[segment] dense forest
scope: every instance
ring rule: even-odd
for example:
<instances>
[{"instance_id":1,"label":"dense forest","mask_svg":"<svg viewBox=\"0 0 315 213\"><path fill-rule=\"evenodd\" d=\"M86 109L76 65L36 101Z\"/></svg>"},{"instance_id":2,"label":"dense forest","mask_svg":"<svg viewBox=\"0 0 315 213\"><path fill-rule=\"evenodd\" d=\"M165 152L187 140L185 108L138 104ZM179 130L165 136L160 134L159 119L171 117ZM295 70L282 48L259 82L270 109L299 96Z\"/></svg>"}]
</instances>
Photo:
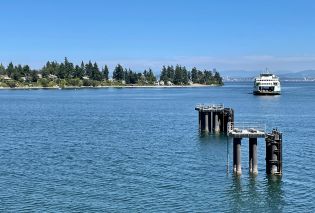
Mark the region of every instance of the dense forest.
<instances>
[{"instance_id":1,"label":"dense forest","mask_svg":"<svg viewBox=\"0 0 315 213\"><path fill-rule=\"evenodd\" d=\"M63 62L59 63L55 61L48 61L40 70L33 70L27 65L15 65L11 62L6 68L0 63L0 87L69 87L73 86L78 87L87 86L91 86L95 87L100 86L111 86L134 85L189 85L193 84L214 85L222 85L223 83L220 74L214 69L213 71L207 70L202 71L195 68L188 70L183 66L178 65L174 66L163 66L163 67L160 73L160 80L156 77L151 69L145 70L142 72L136 72L126 68L119 64L114 69L112 72L112 77L110 77L110 72L108 66L106 65L100 69L100 68L96 62L92 63L90 60L87 64L82 61L79 65L72 64L66 57Z\"/></svg>"}]
</instances>

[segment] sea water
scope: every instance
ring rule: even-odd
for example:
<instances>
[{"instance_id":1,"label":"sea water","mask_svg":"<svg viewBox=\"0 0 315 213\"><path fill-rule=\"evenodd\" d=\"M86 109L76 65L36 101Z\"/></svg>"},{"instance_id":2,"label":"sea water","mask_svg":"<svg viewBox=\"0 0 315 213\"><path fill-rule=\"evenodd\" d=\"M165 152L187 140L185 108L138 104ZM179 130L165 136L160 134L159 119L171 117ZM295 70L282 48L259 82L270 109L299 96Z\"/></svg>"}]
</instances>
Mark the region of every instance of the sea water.
<instances>
[{"instance_id":1,"label":"sea water","mask_svg":"<svg viewBox=\"0 0 315 213\"><path fill-rule=\"evenodd\" d=\"M147 88L56 90L0 90L0 212L34 212L217 212L230 211L273 212L315 212L315 168L315 83L283 82L281 96L252 96L252 82L244 83L227 83L222 87L183 88ZM258 139L258 176L250 176L248 170L248 139L242 139L242 177L233 176L232 166L232 141L223 136L200 134L198 130L198 115L194 108L197 103L221 103L235 110L235 122L260 122L265 124L268 132L277 127L283 134L283 177L268 177L265 172L265 139Z\"/></svg>"}]
</instances>

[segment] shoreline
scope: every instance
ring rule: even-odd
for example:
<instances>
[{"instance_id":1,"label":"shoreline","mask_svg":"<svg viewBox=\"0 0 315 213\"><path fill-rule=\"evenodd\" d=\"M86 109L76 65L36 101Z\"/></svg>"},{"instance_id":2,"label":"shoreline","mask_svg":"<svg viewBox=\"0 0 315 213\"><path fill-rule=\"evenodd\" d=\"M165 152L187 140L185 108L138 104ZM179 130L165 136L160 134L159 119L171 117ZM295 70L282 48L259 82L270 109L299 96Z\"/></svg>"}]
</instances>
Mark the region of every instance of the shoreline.
<instances>
[{"instance_id":1,"label":"shoreline","mask_svg":"<svg viewBox=\"0 0 315 213\"><path fill-rule=\"evenodd\" d=\"M53 90L72 89L93 89L112 88L193 88L208 87L212 87L223 86L221 85L206 85L198 84L195 84L191 85L174 85L168 86L148 85L119 85L99 86L95 87L91 86L82 86L78 87L78 86L54 87L16 87L12 88L8 87L0 87L0 90L35 90L46 89Z\"/></svg>"}]
</instances>

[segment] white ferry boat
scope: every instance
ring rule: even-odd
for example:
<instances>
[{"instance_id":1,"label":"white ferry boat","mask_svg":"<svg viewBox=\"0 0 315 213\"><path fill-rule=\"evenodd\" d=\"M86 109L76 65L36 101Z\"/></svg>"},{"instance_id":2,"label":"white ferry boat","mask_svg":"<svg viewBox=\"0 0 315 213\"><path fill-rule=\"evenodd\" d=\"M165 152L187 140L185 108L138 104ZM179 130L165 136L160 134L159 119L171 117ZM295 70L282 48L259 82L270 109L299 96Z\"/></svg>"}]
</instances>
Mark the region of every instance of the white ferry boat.
<instances>
[{"instance_id":1,"label":"white ferry boat","mask_svg":"<svg viewBox=\"0 0 315 213\"><path fill-rule=\"evenodd\" d=\"M268 73L262 73L264 74L260 74L260 76L255 78L254 83L253 94L256 95L280 95L281 91L281 87L279 79L276 75Z\"/></svg>"}]
</instances>

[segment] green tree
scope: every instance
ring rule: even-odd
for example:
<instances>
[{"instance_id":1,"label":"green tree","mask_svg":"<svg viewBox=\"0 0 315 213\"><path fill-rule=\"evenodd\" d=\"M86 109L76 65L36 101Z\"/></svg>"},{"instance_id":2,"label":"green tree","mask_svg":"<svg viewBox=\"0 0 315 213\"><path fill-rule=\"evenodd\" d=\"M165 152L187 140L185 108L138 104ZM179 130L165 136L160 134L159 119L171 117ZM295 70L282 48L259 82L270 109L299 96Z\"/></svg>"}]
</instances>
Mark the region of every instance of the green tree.
<instances>
[{"instance_id":1,"label":"green tree","mask_svg":"<svg viewBox=\"0 0 315 213\"><path fill-rule=\"evenodd\" d=\"M14 72L14 66L12 62L11 61L7 67L6 72L9 77L12 78L12 76Z\"/></svg>"},{"instance_id":2,"label":"green tree","mask_svg":"<svg viewBox=\"0 0 315 213\"><path fill-rule=\"evenodd\" d=\"M167 70L165 66L163 66L161 71L160 80L161 81L167 82L169 79L168 80Z\"/></svg>"},{"instance_id":3,"label":"green tree","mask_svg":"<svg viewBox=\"0 0 315 213\"><path fill-rule=\"evenodd\" d=\"M93 67L93 65L91 61L90 60L88 64L85 64L85 75L92 79Z\"/></svg>"},{"instance_id":4,"label":"green tree","mask_svg":"<svg viewBox=\"0 0 315 213\"><path fill-rule=\"evenodd\" d=\"M0 65L0 75L5 75L6 73L5 67L4 67L2 63Z\"/></svg>"},{"instance_id":5,"label":"green tree","mask_svg":"<svg viewBox=\"0 0 315 213\"><path fill-rule=\"evenodd\" d=\"M40 79L39 78L39 82L42 87L48 87L49 81L48 79L44 78Z\"/></svg>"},{"instance_id":6,"label":"green tree","mask_svg":"<svg viewBox=\"0 0 315 213\"><path fill-rule=\"evenodd\" d=\"M119 64L115 67L113 74L113 79L118 80L116 81L120 81L124 80L124 71L123 67Z\"/></svg>"},{"instance_id":7,"label":"green tree","mask_svg":"<svg viewBox=\"0 0 315 213\"><path fill-rule=\"evenodd\" d=\"M97 81L101 81L102 79L102 75L100 71L96 62L93 64L93 67L91 75L92 79Z\"/></svg>"},{"instance_id":8,"label":"green tree","mask_svg":"<svg viewBox=\"0 0 315 213\"><path fill-rule=\"evenodd\" d=\"M31 70L30 78L31 82L37 82L39 78L38 77L38 72L34 70L32 72Z\"/></svg>"},{"instance_id":9,"label":"green tree","mask_svg":"<svg viewBox=\"0 0 315 213\"><path fill-rule=\"evenodd\" d=\"M42 68L41 73L43 78L49 77L47 76L50 74L49 70L51 66L50 62L48 61L44 67Z\"/></svg>"},{"instance_id":10,"label":"green tree","mask_svg":"<svg viewBox=\"0 0 315 213\"><path fill-rule=\"evenodd\" d=\"M66 69L64 64L62 63L61 63L58 69L57 76L59 79L65 79L66 77Z\"/></svg>"},{"instance_id":11,"label":"green tree","mask_svg":"<svg viewBox=\"0 0 315 213\"><path fill-rule=\"evenodd\" d=\"M103 76L105 80L108 80L109 78L109 70L107 66L106 64L102 71L103 72Z\"/></svg>"},{"instance_id":12,"label":"green tree","mask_svg":"<svg viewBox=\"0 0 315 213\"><path fill-rule=\"evenodd\" d=\"M67 58L68 57L65 57L64 62L64 71L65 75L64 78L69 78L73 77L74 70L74 66L73 63L69 62Z\"/></svg>"},{"instance_id":13,"label":"green tree","mask_svg":"<svg viewBox=\"0 0 315 213\"><path fill-rule=\"evenodd\" d=\"M204 80L204 73L202 71L198 70L197 75L197 79L198 79L197 83L204 84L205 83Z\"/></svg>"},{"instance_id":14,"label":"green tree","mask_svg":"<svg viewBox=\"0 0 315 213\"><path fill-rule=\"evenodd\" d=\"M222 78L219 73L220 72L218 72L215 70L214 78L215 82L221 85L223 84L223 82Z\"/></svg>"},{"instance_id":15,"label":"green tree","mask_svg":"<svg viewBox=\"0 0 315 213\"><path fill-rule=\"evenodd\" d=\"M188 73L188 72L185 66L184 67L183 66L181 70L182 72L182 81L181 79L182 84L187 85L189 80Z\"/></svg>"},{"instance_id":16,"label":"green tree","mask_svg":"<svg viewBox=\"0 0 315 213\"><path fill-rule=\"evenodd\" d=\"M191 79L193 83L199 83L198 75L198 71L195 66L193 69L192 67L191 74Z\"/></svg>"},{"instance_id":17,"label":"green tree","mask_svg":"<svg viewBox=\"0 0 315 213\"><path fill-rule=\"evenodd\" d=\"M74 69L73 77L76 78L82 79L84 75L84 68L83 70L81 65L81 67L77 65L76 65Z\"/></svg>"},{"instance_id":18,"label":"green tree","mask_svg":"<svg viewBox=\"0 0 315 213\"><path fill-rule=\"evenodd\" d=\"M174 67L172 66L168 66L167 69L167 77L169 81L174 82L175 72Z\"/></svg>"},{"instance_id":19,"label":"green tree","mask_svg":"<svg viewBox=\"0 0 315 213\"><path fill-rule=\"evenodd\" d=\"M85 65L83 61L81 61L81 63L80 67L83 72L82 78L84 76L86 72L85 69Z\"/></svg>"},{"instance_id":20,"label":"green tree","mask_svg":"<svg viewBox=\"0 0 315 213\"><path fill-rule=\"evenodd\" d=\"M27 79L30 75L31 71L29 66L28 65L24 65L22 69L23 69L23 74Z\"/></svg>"},{"instance_id":21,"label":"green tree","mask_svg":"<svg viewBox=\"0 0 315 213\"><path fill-rule=\"evenodd\" d=\"M191 75L191 71L188 71L188 78L190 82L192 78Z\"/></svg>"},{"instance_id":22,"label":"green tree","mask_svg":"<svg viewBox=\"0 0 315 213\"><path fill-rule=\"evenodd\" d=\"M153 84L156 80L156 77L155 77L153 72L151 68L149 68L149 71L147 71L145 70L143 74L144 74L145 79L149 84Z\"/></svg>"},{"instance_id":23,"label":"green tree","mask_svg":"<svg viewBox=\"0 0 315 213\"><path fill-rule=\"evenodd\" d=\"M174 77L173 82L175 85L179 85L183 83L183 74L182 67L178 65L176 65L175 69L175 73Z\"/></svg>"},{"instance_id":24,"label":"green tree","mask_svg":"<svg viewBox=\"0 0 315 213\"><path fill-rule=\"evenodd\" d=\"M13 73L11 74L11 78L12 78L17 81L20 81L20 79L22 76L23 69L21 65L19 63L19 65L14 67Z\"/></svg>"}]
</instances>

